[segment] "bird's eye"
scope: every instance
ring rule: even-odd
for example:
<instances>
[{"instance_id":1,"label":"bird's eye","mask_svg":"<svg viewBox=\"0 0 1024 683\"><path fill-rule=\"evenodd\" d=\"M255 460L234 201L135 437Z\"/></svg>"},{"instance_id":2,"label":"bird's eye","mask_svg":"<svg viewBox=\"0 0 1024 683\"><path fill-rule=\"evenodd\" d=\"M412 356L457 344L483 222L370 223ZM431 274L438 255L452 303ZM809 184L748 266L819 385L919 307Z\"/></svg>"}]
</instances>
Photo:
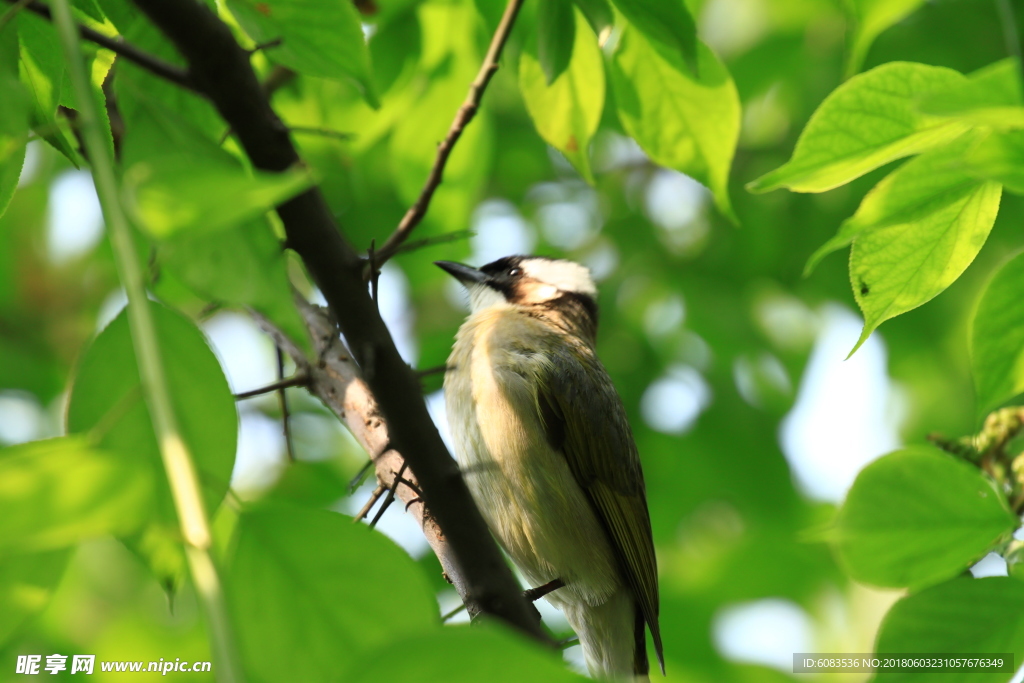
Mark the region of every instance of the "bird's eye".
<instances>
[{"instance_id":1,"label":"bird's eye","mask_svg":"<svg viewBox=\"0 0 1024 683\"><path fill-rule=\"evenodd\" d=\"M510 277L515 277L521 274L521 269L517 267L513 267L508 270L507 275Z\"/></svg>"}]
</instances>

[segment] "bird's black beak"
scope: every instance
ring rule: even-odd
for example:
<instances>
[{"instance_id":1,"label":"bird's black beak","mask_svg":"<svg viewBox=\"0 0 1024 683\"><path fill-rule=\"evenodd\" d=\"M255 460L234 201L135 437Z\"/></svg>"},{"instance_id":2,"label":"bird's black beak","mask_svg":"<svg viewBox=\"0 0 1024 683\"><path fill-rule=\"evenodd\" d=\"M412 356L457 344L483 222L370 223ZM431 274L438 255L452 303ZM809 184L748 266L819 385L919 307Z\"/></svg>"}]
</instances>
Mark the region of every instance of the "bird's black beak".
<instances>
[{"instance_id":1,"label":"bird's black beak","mask_svg":"<svg viewBox=\"0 0 1024 683\"><path fill-rule=\"evenodd\" d=\"M458 280L458 281L467 286L474 284L482 284L487 280L488 276L478 269L459 263L447 261L436 261L435 264Z\"/></svg>"}]
</instances>

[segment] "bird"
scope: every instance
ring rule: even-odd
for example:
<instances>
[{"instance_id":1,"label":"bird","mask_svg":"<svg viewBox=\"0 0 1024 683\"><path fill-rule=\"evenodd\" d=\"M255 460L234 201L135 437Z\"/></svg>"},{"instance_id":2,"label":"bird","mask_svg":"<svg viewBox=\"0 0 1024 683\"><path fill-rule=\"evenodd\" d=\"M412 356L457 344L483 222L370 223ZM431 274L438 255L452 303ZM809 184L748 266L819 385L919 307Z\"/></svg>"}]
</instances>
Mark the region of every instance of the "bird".
<instances>
[{"instance_id":1,"label":"bird","mask_svg":"<svg viewBox=\"0 0 1024 683\"><path fill-rule=\"evenodd\" d=\"M537 588L559 581L565 585L544 597L562 611L579 638L589 673L596 678L618 681L648 681L647 628L664 675L664 659L659 623L659 597L656 560L641 463L624 406L595 349L598 318L595 283L587 268L570 260L521 255L505 257L478 268L448 261L434 262L466 287L471 312L457 332L444 379L446 412L456 458L476 503L497 540L529 584Z\"/></svg>"}]
</instances>

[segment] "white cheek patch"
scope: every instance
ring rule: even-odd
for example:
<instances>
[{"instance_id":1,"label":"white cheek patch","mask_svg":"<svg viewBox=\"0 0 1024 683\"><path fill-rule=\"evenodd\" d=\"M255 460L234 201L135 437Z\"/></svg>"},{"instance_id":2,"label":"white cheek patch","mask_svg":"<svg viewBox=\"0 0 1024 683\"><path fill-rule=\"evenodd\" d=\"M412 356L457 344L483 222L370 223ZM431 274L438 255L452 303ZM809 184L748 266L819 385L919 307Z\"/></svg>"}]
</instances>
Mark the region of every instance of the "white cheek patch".
<instances>
[{"instance_id":1,"label":"white cheek patch","mask_svg":"<svg viewBox=\"0 0 1024 683\"><path fill-rule=\"evenodd\" d=\"M486 285L480 284L473 284L468 287L468 291L470 299L470 308L472 313L494 307L509 305L503 294Z\"/></svg>"},{"instance_id":2,"label":"white cheek patch","mask_svg":"<svg viewBox=\"0 0 1024 683\"><path fill-rule=\"evenodd\" d=\"M552 298L557 290L589 295L594 298L598 292L587 268L574 262L562 260L552 260L536 258L523 260L520 266L526 276L550 286L555 290L547 298Z\"/></svg>"}]
</instances>

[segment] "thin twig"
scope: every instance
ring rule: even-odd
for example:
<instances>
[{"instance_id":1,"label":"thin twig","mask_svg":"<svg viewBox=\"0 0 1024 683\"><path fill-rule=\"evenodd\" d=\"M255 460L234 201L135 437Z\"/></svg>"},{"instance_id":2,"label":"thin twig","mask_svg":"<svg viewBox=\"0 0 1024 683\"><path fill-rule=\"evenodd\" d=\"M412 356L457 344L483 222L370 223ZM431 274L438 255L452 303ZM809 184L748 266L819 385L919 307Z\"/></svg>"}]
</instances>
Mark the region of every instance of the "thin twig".
<instances>
[{"instance_id":1,"label":"thin twig","mask_svg":"<svg viewBox=\"0 0 1024 683\"><path fill-rule=\"evenodd\" d=\"M375 305L379 309L378 292L380 272L375 245L376 239L371 239L367 260L368 260L371 288L371 297Z\"/></svg>"},{"instance_id":2,"label":"thin twig","mask_svg":"<svg viewBox=\"0 0 1024 683\"><path fill-rule=\"evenodd\" d=\"M449 366L445 365L440 365L420 370L416 370L417 377L422 379L426 377L447 372Z\"/></svg>"},{"instance_id":3,"label":"thin twig","mask_svg":"<svg viewBox=\"0 0 1024 683\"><path fill-rule=\"evenodd\" d=\"M262 43L258 43L248 50L251 55L259 51L263 51L280 46L284 38L278 37Z\"/></svg>"},{"instance_id":4,"label":"thin twig","mask_svg":"<svg viewBox=\"0 0 1024 683\"><path fill-rule=\"evenodd\" d=\"M307 386L309 382L309 376L305 374L299 374L292 377L280 380L260 388L240 393L234 395L235 400L243 400L290 387Z\"/></svg>"},{"instance_id":5,"label":"thin twig","mask_svg":"<svg viewBox=\"0 0 1024 683\"><path fill-rule=\"evenodd\" d=\"M195 87L187 71L177 66L164 61L127 42L122 39L112 38L80 24L75 24L81 37L113 52L155 75L179 86L194 91ZM35 0L29 0L25 5L26 9L49 20L52 20L50 8Z\"/></svg>"},{"instance_id":6,"label":"thin twig","mask_svg":"<svg viewBox=\"0 0 1024 683\"><path fill-rule=\"evenodd\" d=\"M565 586L564 582L561 578L557 578L538 587L525 590L523 594L525 598L531 602L534 602L544 596Z\"/></svg>"},{"instance_id":7,"label":"thin twig","mask_svg":"<svg viewBox=\"0 0 1024 683\"><path fill-rule=\"evenodd\" d=\"M463 604L446 613L441 617L443 623L446 622L460 613L466 609L466 605Z\"/></svg>"},{"instance_id":8,"label":"thin twig","mask_svg":"<svg viewBox=\"0 0 1024 683\"><path fill-rule=\"evenodd\" d=\"M385 512L393 502L395 498L396 491L402 480L402 475L407 467L407 463L404 460L401 466L395 477L381 506L369 524L370 529L374 528Z\"/></svg>"},{"instance_id":9,"label":"thin twig","mask_svg":"<svg viewBox=\"0 0 1024 683\"><path fill-rule=\"evenodd\" d=\"M290 462L294 463L296 460L292 442L290 424L290 418L286 392L287 387L281 386L277 389L279 404L282 415L283 434L284 436L287 456ZM284 367L284 354L280 346L275 346L277 361L277 374L279 381L283 381Z\"/></svg>"},{"instance_id":10,"label":"thin twig","mask_svg":"<svg viewBox=\"0 0 1024 683\"><path fill-rule=\"evenodd\" d=\"M358 522L367 516L370 510L387 488L384 484L379 484L372 493L368 501L354 518L352 522Z\"/></svg>"},{"instance_id":11,"label":"thin twig","mask_svg":"<svg viewBox=\"0 0 1024 683\"><path fill-rule=\"evenodd\" d=\"M478 110L485 90L498 68L498 61L524 0L509 0L480 69L470 87L466 99L457 112L445 138L438 147L435 161L420 195L403 217L396 229L377 253L377 266L382 265L393 256L401 245L425 216L434 193L442 181L445 166L457 141Z\"/></svg>"},{"instance_id":12,"label":"thin twig","mask_svg":"<svg viewBox=\"0 0 1024 683\"><path fill-rule=\"evenodd\" d=\"M362 467L349 483L348 488L348 494L351 495L361 484L373 466L373 460L368 460Z\"/></svg>"},{"instance_id":13,"label":"thin twig","mask_svg":"<svg viewBox=\"0 0 1024 683\"><path fill-rule=\"evenodd\" d=\"M406 253L431 246L452 242L471 237L476 233L472 230L467 229L452 232L404 243L396 249L395 253Z\"/></svg>"},{"instance_id":14,"label":"thin twig","mask_svg":"<svg viewBox=\"0 0 1024 683\"><path fill-rule=\"evenodd\" d=\"M289 130L294 134L300 134L317 136L346 141L353 139L356 135L350 132L346 132L323 128L315 127L293 126L289 126Z\"/></svg>"}]
</instances>

